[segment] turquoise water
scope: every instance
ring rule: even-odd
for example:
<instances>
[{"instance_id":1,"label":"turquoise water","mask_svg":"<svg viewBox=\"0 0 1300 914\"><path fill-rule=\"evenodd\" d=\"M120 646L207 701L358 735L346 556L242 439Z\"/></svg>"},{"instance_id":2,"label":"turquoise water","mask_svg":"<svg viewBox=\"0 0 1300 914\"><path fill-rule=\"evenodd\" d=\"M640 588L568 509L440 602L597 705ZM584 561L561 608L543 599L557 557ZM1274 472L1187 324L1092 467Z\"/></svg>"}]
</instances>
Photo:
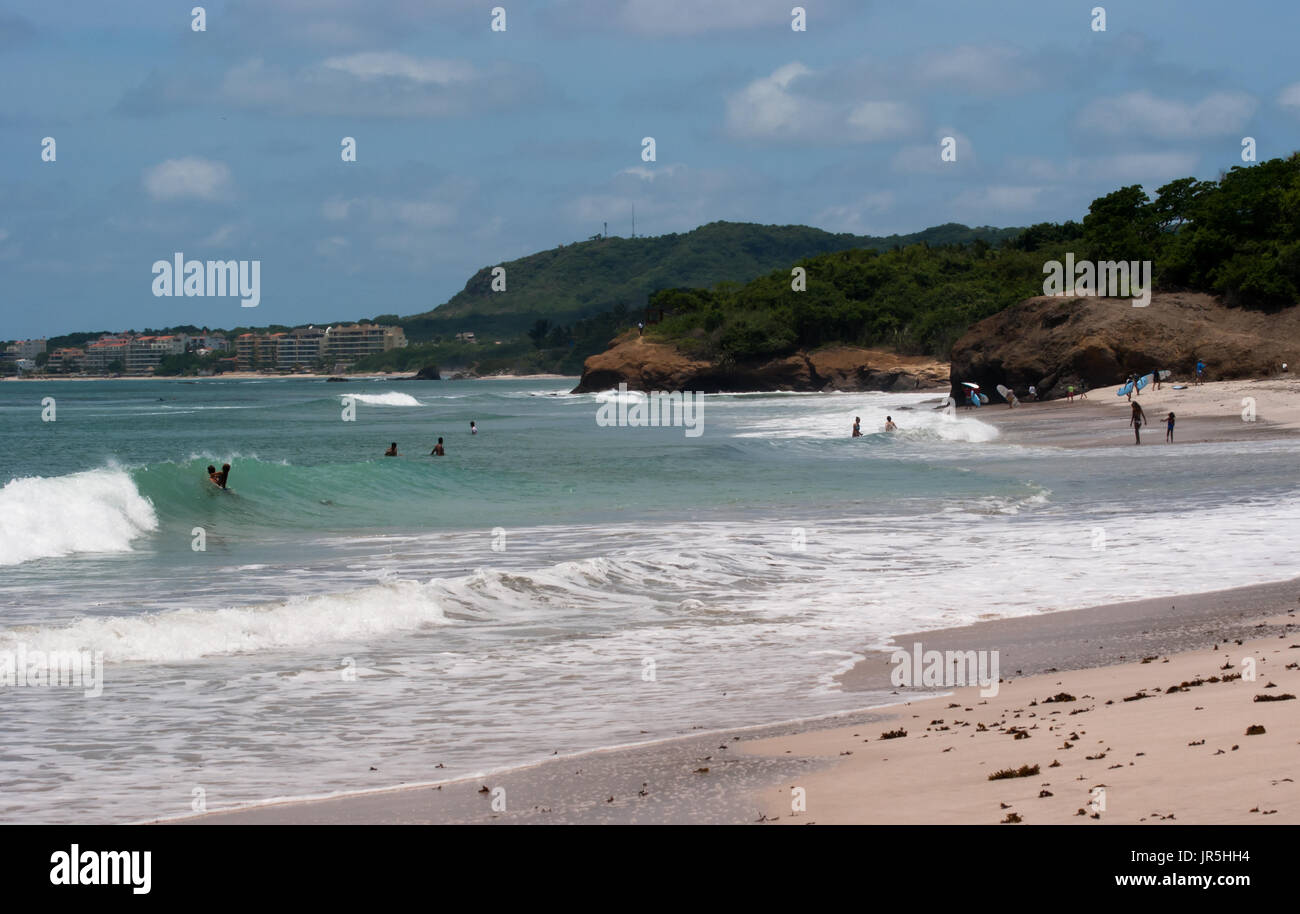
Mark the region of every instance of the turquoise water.
<instances>
[{"instance_id":1,"label":"turquoise water","mask_svg":"<svg viewBox=\"0 0 1300 914\"><path fill-rule=\"evenodd\" d=\"M0 819L7 821L118 821L189 813L196 788L210 807L453 777L569 751L674 735L688 730L830 713L868 703L835 687L833 674L902 630L1295 577L1296 445L1287 441L1079 452L1008 445L974 414L947 417L924 395L711 395L703 399L703 435L688 438L681 428L603 428L595 420L605 395L569 395L573 380L403 381L203 380L0 383L0 649L103 651L104 694L28 686L3 689L9 740L0 760ZM206 483L206 465L233 464L227 493ZM56 421L42 422L43 397L55 398ZM356 397L355 421L344 421L343 396ZM888 413L901 425L897 436L879 432ZM847 437L855 414L869 435ZM442 435L448 456L426 456ZM381 456L395 439L402 457Z\"/></svg>"}]
</instances>

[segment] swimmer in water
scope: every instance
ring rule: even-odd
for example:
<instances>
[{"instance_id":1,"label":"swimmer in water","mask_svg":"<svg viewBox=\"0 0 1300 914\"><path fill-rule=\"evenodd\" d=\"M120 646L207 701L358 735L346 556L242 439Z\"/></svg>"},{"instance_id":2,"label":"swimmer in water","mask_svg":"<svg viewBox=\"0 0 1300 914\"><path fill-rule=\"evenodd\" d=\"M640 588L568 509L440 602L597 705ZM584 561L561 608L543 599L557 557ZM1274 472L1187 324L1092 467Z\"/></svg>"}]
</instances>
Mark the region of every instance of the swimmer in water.
<instances>
[{"instance_id":1,"label":"swimmer in water","mask_svg":"<svg viewBox=\"0 0 1300 914\"><path fill-rule=\"evenodd\" d=\"M396 442L391 442L389 449L385 450L384 456L393 457L398 456L397 446Z\"/></svg>"},{"instance_id":2,"label":"swimmer in water","mask_svg":"<svg viewBox=\"0 0 1300 914\"><path fill-rule=\"evenodd\" d=\"M431 456L444 456L445 452L443 442L443 438L439 437L436 445L431 454Z\"/></svg>"},{"instance_id":3,"label":"swimmer in water","mask_svg":"<svg viewBox=\"0 0 1300 914\"><path fill-rule=\"evenodd\" d=\"M476 435L478 430L475 421L471 420L470 425L470 431L471 435Z\"/></svg>"},{"instance_id":4,"label":"swimmer in water","mask_svg":"<svg viewBox=\"0 0 1300 914\"><path fill-rule=\"evenodd\" d=\"M893 421L891 416L887 416L886 423L884 429L887 432L891 432L899 430L897 426Z\"/></svg>"},{"instance_id":5,"label":"swimmer in water","mask_svg":"<svg viewBox=\"0 0 1300 914\"><path fill-rule=\"evenodd\" d=\"M227 463L222 465L222 470L218 473L213 465L209 465L207 469L210 481L222 489L226 489L228 476L231 468L230 464Z\"/></svg>"},{"instance_id":6,"label":"swimmer in water","mask_svg":"<svg viewBox=\"0 0 1300 914\"><path fill-rule=\"evenodd\" d=\"M852 437L854 438L862 436L860 425L860 417L855 417L852 430Z\"/></svg>"}]
</instances>

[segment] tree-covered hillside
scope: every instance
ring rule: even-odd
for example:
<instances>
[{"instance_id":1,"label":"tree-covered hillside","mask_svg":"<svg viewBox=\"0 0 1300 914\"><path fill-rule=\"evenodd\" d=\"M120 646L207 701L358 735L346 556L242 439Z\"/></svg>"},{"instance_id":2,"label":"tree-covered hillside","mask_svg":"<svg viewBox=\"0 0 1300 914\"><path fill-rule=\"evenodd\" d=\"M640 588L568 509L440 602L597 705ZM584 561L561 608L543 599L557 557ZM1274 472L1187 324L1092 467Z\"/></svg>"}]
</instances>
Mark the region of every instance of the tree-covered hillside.
<instances>
[{"instance_id":1,"label":"tree-covered hillside","mask_svg":"<svg viewBox=\"0 0 1300 914\"><path fill-rule=\"evenodd\" d=\"M423 341L467 331L503 339L528 332L541 319L560 326L621 308L634 315L645 307L649 295L662 288L705 287L724 281L745 282L763 274L774 267L820 254L859 248L885 250L917 243L952 244L982 239L995 244L1018 233L1020 229L973 228L951 223L904 236L873 237L830 233L806 226L770 226L716 221L687 233L635 238L607 237L558 247L504 263L506 291L492 292L492 265L481 269L445 304L429 312L400 319L409 340Z\"/></svg>"},{"instance_id":2,"label":"tree-covered hillside","mask_svg":"<svg viewBox=\"0 0 1300 914\"><path fill-rule=\"evenodd\" d=\"M1073 253L1078 260L1152 261L1155 284L1163 289L1185 289L1220 294L1229 305L1270 310L1300 302L1300 153L1290 157L1232 169L1218 180L1177 179L1160 188L1153 200L1138 186L1125 187L1094 201L1082 222L1036 224L995 246L981 240L947 245L919 244L889 251L851 250L805 258L745 284L722 283L708 289L671 289L654 294L649 308L665 317L647 332L699 356L724 362L771 358L830 343L887 346L902 352L947 357L953 342L972 324L1026 297L1043 294L1044 263ZM807 270L806 291L792 289L792 265Z\"/></svg>"}]
</instances>

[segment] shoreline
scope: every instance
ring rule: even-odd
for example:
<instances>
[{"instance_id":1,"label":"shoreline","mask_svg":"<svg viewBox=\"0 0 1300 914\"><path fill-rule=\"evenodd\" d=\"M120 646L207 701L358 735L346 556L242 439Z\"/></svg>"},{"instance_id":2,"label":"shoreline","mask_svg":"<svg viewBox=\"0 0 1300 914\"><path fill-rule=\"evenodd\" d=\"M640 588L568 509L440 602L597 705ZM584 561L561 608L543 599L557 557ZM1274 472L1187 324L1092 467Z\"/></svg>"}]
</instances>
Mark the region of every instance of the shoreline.
<instances>
[{"instance_id":1,"label":"shoreline","mask_svg":"<svg viewBox=\"0 0 1300 914\"><path fill-rule=\"evenodd\" d=\"M822 717L683 734L646 743L597 748L541 761L437 781L398 785L319 798L281 798L195 816L148 821L155 824L303 824L642 823L735 824L782 819L782 804L789 804L789 787L779 787L796 771L820 789L850 792L841 782L857 783L858 773L836 767L850 742L862 746L857 733L922 709L937 720L955 689L896 691L892 701ZM1013 687L1042 691L1065 677L1095 676L1104 682L1144 665L1133 658L1161 655L1204 666L1206 646L1232 638L1247 641L1264 619L1282 619L1291 632L1300 632L1295 614L1300 578L1221 591L1151 599L978 623L894 638L924 637L929 647L975 649L986 643L1013 643L1015 654L1002 670L1002 693L1019 698ZM870 654L839 677L846 692L879 690L879 654ZM1093 657L1070 646L1076 638L1118 641ZM858 804L841 821L877 821ZM1277 821L1300 822L1300 801ZM949 820L932 809L935 818L909 820L939 824ZM506 808L492 809L498 787ZM1281 662L1262 675L1279 679ZM1128 630L1117 631L1114 620L1123 617ZM880 789L879 774L871 774L870 782ZM910 769L897 765L892 771L907 774ZM1282 702L1268 710L1291 709ZM1163 604L1185 609L1170 613ZM1288 660L1300 660L1298 648Z\"/></svg>"},{"instance_id":2,"label":"shoreline","mask_svg":"<svg viewBox=\"0 0 1300 914\"><path fill-rule=\"evenodd\" d=\"M149 375L127 376L68 376L6 377L0 378L0 382L17 381L34 383L51 381L56 382L109 382L130 381L197 382L228 380L326 380L330 378L340 378L344 381L390 380L397 381L417 380L415 372L389 373L378 372L359 375L305 374L289 374L246 372L225 372L219 375L203 376L161 376ZM546 373L533 374L495 374L470 377L450 376L439 380L571 380L577 376Z\"/></svg>"}]
</instances>

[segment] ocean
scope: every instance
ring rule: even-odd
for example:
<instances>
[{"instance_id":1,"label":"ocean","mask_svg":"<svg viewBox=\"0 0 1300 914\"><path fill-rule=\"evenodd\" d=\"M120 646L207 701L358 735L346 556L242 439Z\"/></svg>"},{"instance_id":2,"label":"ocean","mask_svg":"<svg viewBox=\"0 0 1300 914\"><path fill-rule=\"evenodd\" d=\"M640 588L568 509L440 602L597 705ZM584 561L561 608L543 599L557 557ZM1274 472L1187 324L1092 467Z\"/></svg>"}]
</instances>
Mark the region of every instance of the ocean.
<instances>
[{"instance_id":1,"label":"ocean","mask_svg":"<svg viewBox=\"0 0 1300 914\"><path fill-rule=\"evenodd\" d=\"M595 416L614 393L571 395L574 379L440 381L203 379L0 383L0 658L54 651L103 652L103 694L88 698L81 689L0 685L0 822L129 822L265 801L448 779L593 748L656 740L694 731L823 715L889 701L889 695L841 692L834 676L899 632L1297 577L1296 441L1071 450L1009 444L973 410L945 416L933 394L707 394L698 438L679 428L601 427ZM206 482L206 466L232 463L228 493ZM864 438L849 438L854 415L863 417ZM447 456L427 456L441 435ZM901 431L880 432L891 414Z\"/></svg>"}]
</instances>

